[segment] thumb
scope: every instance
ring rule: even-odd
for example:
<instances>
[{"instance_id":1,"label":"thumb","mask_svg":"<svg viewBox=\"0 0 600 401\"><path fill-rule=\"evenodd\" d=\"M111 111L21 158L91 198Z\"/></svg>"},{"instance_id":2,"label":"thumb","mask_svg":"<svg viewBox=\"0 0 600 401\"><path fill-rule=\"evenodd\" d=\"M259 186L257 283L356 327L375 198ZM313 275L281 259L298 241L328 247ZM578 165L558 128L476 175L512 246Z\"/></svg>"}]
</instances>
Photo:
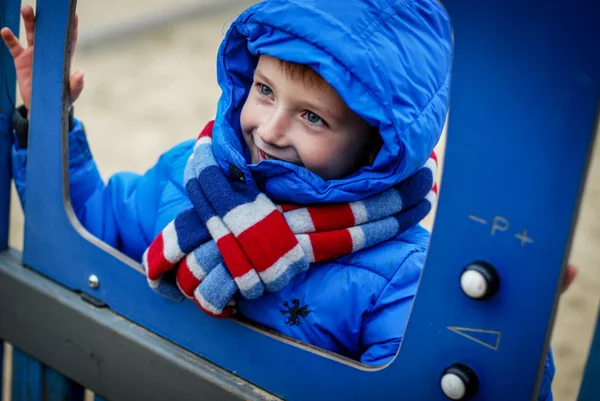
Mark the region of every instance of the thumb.
<instances>
[{"instance_id":1,"label":"thumb","mask_svg":"<svg viewBox=\"0 0 600 401\"><path fill-rule=\"evenodd\" d=\"M79 70L73 73L70 78L69 85L69 93L71 104L73 104L79 97L84 87L84 72Z\"/></svg>"},{"instance_id":2,"label":"thumb","mask_svg":"<svg viewBox=\"0 0 600 401\"><path fill-rule=\"evenodd\" d=\"M562 292L566 291L574 280L577 275L577 268L573 265L569 264L567 268L566 272L564 276L563 288Z\"/></svg>"}]
</instances>

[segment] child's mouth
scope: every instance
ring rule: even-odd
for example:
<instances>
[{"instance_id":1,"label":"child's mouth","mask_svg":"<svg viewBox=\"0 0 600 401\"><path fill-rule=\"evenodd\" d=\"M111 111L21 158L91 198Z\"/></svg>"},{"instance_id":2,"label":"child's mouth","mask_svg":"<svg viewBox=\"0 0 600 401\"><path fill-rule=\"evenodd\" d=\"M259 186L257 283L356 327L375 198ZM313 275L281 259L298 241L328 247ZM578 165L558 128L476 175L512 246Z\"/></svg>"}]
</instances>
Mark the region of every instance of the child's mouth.
<instances>
[{"instance_id":1,"label":"child's mouth","mask_svg":"<svg viewBox=\"0 0 600 401\"><path fill-rule=\"evenodd\" d=\"M278 161L284 161L297 165L301 167L305 167L304 166L301 162L296 162L278 158L271 155L265 152L257 146L256 149L257 149L257 153L258 161L257 163L265 160Z\"/></svg>"},{"instance_id":2,"label":"child's mouth","mask_svg":"<svg viewBox=\"0 0 600 401\"><path fill-rule=\"evenodd\" d=\"M282 160L277 158L276 158L268 154L259 148L257 146L258 156L259 162L265 160Z\"/></svg>"}]
</instances>

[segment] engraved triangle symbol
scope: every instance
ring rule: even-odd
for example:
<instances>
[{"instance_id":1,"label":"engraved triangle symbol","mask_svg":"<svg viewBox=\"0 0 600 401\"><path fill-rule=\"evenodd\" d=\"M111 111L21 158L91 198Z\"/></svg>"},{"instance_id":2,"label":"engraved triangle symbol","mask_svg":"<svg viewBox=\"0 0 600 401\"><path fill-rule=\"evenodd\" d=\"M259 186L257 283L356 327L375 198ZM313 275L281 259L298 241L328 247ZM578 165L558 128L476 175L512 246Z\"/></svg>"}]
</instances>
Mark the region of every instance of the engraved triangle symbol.
<instances>
[{"instance_id":1,"label":"engraved triangle symbol","mask_svg":"<svg viewBox=\"0 0 600 401\"><path fill-rule=\"evenodd\" d=\"M472 328L455 326L447 326L448 329L460 335L478 343L494 350L498 350L501 336L501 332L496 330L492 330Z\"/></svg>"}]
</instances>

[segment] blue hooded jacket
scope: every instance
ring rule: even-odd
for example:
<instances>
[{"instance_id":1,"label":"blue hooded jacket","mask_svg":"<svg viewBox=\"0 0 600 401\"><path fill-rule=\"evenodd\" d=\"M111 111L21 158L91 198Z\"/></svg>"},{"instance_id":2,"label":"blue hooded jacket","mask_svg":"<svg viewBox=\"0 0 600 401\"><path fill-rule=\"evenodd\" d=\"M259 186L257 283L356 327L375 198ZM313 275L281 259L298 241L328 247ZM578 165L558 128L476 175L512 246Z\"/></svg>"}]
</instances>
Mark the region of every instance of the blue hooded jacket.
<instances>
[{"instance_id":1,"label":"blue hooded jacket","mask_svg":"<svg viewBox=\"0 0 600 401\"><path fill-rule=\"evenodd\" d=\"M234 169L243 173L248 185L256 185L273 200L302 204L353 201L381 192L408 177L424 164L440 137L447 114L452 50L451 26L443 7L435 0L270 0L251 6L232 23L219 49L217 60L218 81L222 91L213 131L214 155L226 175ZM296 277L283 290L252 300L238 298L238 311L247 318L289 336L372 365L387 364L396 355L410 311L425 257L430 234L420 226L415 226L389 241L331 262L315 264L306 272ZM241 134L240 113L253 79L253 72L261 53L287 61L307 64L335 88L346 104L380 132L383 145L373 164L343 179L326 181L307 170L286 162L269 160L253 165ZM70 180L72 205L83 226L94 235L137 260L159 232L183 210L192 207L183 185L183 171L195 141L184 142L162 155L155 166L145 174L119 173L104 184L89 151L81 123L77 121L70 135ZM13 151L14 176L18 191L24 202L26 153L22 148ZM550 388L554 367L549 357L539 400L551 400ZM289 314L292 308L300 313Z\"/></svg>"}]
</instances>

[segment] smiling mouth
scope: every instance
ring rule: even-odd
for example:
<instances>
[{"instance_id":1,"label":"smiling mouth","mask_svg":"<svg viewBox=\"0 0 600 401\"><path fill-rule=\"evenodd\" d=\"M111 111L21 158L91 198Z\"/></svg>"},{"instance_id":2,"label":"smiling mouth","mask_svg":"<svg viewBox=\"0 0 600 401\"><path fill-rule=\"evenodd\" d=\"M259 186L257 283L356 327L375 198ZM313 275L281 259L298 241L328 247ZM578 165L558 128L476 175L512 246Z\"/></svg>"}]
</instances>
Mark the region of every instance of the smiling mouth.
<instances>
[{"instance_id":1,"label":"smiling mouth","mask_svg":"<svg viewBox=\"0 0 600 401\"><path fill-rule=\"evenodd\" d=\"M257 147L259 161L268 160L282 160L277 158L276 158L265 152L261 149Z\"/></svg>"},{"instance_id":2,"label":"smiling mouth","mask_svg":"<svg viewBox=\"0 0 600 401\"><path fill-rule=\"evenodd\" d=\"M264 161L265 160L278 161L282 161L290 163L297 165L301 167L304 167L303 163L299 162L296 162L278 158L271 155L265 152L257 146L256 146L258 158L258 162Z\"/></svg>"}]
</instances>

